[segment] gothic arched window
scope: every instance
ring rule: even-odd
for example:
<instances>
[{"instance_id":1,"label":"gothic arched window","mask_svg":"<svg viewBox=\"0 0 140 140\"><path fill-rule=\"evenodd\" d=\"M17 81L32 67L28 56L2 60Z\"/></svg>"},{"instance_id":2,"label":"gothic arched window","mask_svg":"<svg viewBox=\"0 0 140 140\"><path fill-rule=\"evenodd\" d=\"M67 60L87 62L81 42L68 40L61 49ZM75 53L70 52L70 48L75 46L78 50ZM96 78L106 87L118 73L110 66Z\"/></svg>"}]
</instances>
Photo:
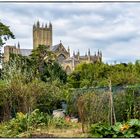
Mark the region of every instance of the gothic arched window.
<instances>
[{"instance_id":1,"label":"gothic arched window","mask_svg":"<svg viewBox=\"0 0 140 140\"><path fill-rule=\"evenodd\" d=\"M71 73L71 69L68 65L66 68L66 73L69 74Z\"/></svg>"},{"instance_id":2,"label":"gothic arched window","mask_svg":"<svg viewBox=\"0 0 140 140\"><path fill-rule=\"evenodd\" d=\"M66 58L63 54L60 54L57 59L59 63L63 62Z\"/></svg>"}]
</instances>

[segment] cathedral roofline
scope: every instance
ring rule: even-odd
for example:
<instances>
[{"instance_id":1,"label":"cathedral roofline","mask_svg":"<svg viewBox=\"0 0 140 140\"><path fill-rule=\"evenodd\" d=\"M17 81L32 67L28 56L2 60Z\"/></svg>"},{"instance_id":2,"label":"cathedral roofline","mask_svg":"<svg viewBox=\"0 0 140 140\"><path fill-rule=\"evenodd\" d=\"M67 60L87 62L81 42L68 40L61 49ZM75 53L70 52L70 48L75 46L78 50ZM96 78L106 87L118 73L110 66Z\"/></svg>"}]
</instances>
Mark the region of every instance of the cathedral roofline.
<instances>
[{"instance_id":1,"label":"cathedral roofline","mask_svg":"<svg viewBox=\"0 0 140 140\"><path fill-rule=\"evenodd\" d=\"M42 21L42 25L39 20L35 23L34 22L33 29L33 30L40 29L48 29L46 30L51 29L52 29L52 23L50 21L49 24L45 23L45 25Z\"/></svg>"}]
</instances>

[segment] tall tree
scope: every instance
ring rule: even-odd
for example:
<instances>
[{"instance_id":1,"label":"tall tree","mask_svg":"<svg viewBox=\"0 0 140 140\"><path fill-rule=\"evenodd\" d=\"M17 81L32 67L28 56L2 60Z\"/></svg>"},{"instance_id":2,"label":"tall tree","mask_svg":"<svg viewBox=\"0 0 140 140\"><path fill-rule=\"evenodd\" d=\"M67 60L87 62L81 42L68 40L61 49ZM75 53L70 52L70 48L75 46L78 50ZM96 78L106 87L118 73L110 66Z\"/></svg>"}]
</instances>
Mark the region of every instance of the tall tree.
<instances>
[{"instance_id":1,"label":"tall tree","mask_svg":"<svg viewBox=\"0 0 140 140\"><path fill-rule=\"evenodd\" d=\"M34 63L32 63L36 74L37 73L39 72L41 75L44 71L44 67L46 63L49 64L53 63L51 62L54 61L55 55L56 54L54 54L48 49L49 48L44 45L40 45L35 49L33 50L31 55L30 55L31 57L31 61Z\"/></svg>"},{"instance_id":2,"label":"tall tree","mask_svg":"<svg viewBox=\"0 0 140 140\"><path fill-rule=\"evenodd\" d=\"M43 45L40 45L36 48L38 49L33 50L32 54L31 55L31 61L33 65L32 64L35 73L35 77L37 74L41 79L41 80L45 81L49 81L60 80L60 81L65 83L66 81L67 76L65 72L62 68L58 63L56 60L56 55L51 51L50 50L47 46Z\"/></svg>"},{"instance_id":3,"label":"tall tree","mask_svg":"<svg viewBox=\"0 0 140 140\"><path fill-rule=\"evenodd\" d=\"M6 41L10 38L14 39L16 37L14 35L9 28L9 26L4 25L1 21L0 23L0 47L1 47L5 44L5 40Z\"/></svg>"},{"instance_id":4,"label":"tall tree","mask_svg":"<svg viewBox=\"0 0 140 140\"><path fill-rule=\"evenodd\" d=\"M14 35L9 28L9 26L4 25L1 21L0 23L0 65L2 62L2 58L1 47L5 44L5 40L6 41L10 38L14 39L16 37ZM0 70L0 74L1 73L1 70ZM0 68L1 69L1 65ZM0 75L1 78L1 74Z\"/></svg>"}]
</instances>

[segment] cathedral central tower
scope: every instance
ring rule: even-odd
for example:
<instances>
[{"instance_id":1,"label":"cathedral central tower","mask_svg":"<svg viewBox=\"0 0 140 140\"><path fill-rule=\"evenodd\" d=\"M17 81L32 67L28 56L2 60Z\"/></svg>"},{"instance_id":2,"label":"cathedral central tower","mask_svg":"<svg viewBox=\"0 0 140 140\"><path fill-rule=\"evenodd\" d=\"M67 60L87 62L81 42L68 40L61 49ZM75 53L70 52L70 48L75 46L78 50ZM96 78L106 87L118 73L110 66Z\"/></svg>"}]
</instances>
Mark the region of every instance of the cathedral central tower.
<instances>
[{"instance_id":1,"label":"cathedral central tower","mask_svg":"<svg viewBox=\"0 0 140 140\"><path fill-rule=\"evenodd\" d=\"M52 25L53 24L49 23L48 27L47 24L43 25L42 23L42 27L39 22L38 20L37 24L34 24L33 27L33 49L35 49L40 45L44 45L50 47L52 46Z\"/></svg>"}]
</instances>

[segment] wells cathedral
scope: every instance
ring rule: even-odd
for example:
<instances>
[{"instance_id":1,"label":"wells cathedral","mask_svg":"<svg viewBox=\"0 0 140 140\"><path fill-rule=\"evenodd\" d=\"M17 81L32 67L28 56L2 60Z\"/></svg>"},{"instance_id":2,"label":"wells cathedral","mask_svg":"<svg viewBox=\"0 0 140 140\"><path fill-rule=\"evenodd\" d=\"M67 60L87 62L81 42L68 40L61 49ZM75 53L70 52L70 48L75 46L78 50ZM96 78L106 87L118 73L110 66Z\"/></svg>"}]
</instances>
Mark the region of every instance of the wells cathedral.
<instances>
[{"instance_id":1,"label":"wells cathedral","mask_svg":"<svg viewBox=\"0 0 140 140\"><path fill-rule=\"evenodd\" d=\"M70 49L68 46L67 50L63 45L61 41L60 42L59 44L53 45L53 28L51 23L44 25L41 26L39 20L37 23L33 25L33 49L35 49L40 45L44 45L49 48L52 52L54 52L57 57L56 58L58 62L63 68L67 73L68 74L69 74L74 70L77 65L84 62L87 63L92 63L101 62L102 60L102 53L103 52L99 51L93 55L92 56L89 49L88 52L88 53L83 56L81 56L79 50L75 55L75 52L74 51L72 57L70 54ZM21 50L20 45L18 42L17 47L15 44L14 46L8 45L4 47L4 62L5 62L9 61L9 57L10 53L19 54L20 54L23 56L28 56L32 53L32 49L22 49Z\"/></svg>"}]
</instances>

